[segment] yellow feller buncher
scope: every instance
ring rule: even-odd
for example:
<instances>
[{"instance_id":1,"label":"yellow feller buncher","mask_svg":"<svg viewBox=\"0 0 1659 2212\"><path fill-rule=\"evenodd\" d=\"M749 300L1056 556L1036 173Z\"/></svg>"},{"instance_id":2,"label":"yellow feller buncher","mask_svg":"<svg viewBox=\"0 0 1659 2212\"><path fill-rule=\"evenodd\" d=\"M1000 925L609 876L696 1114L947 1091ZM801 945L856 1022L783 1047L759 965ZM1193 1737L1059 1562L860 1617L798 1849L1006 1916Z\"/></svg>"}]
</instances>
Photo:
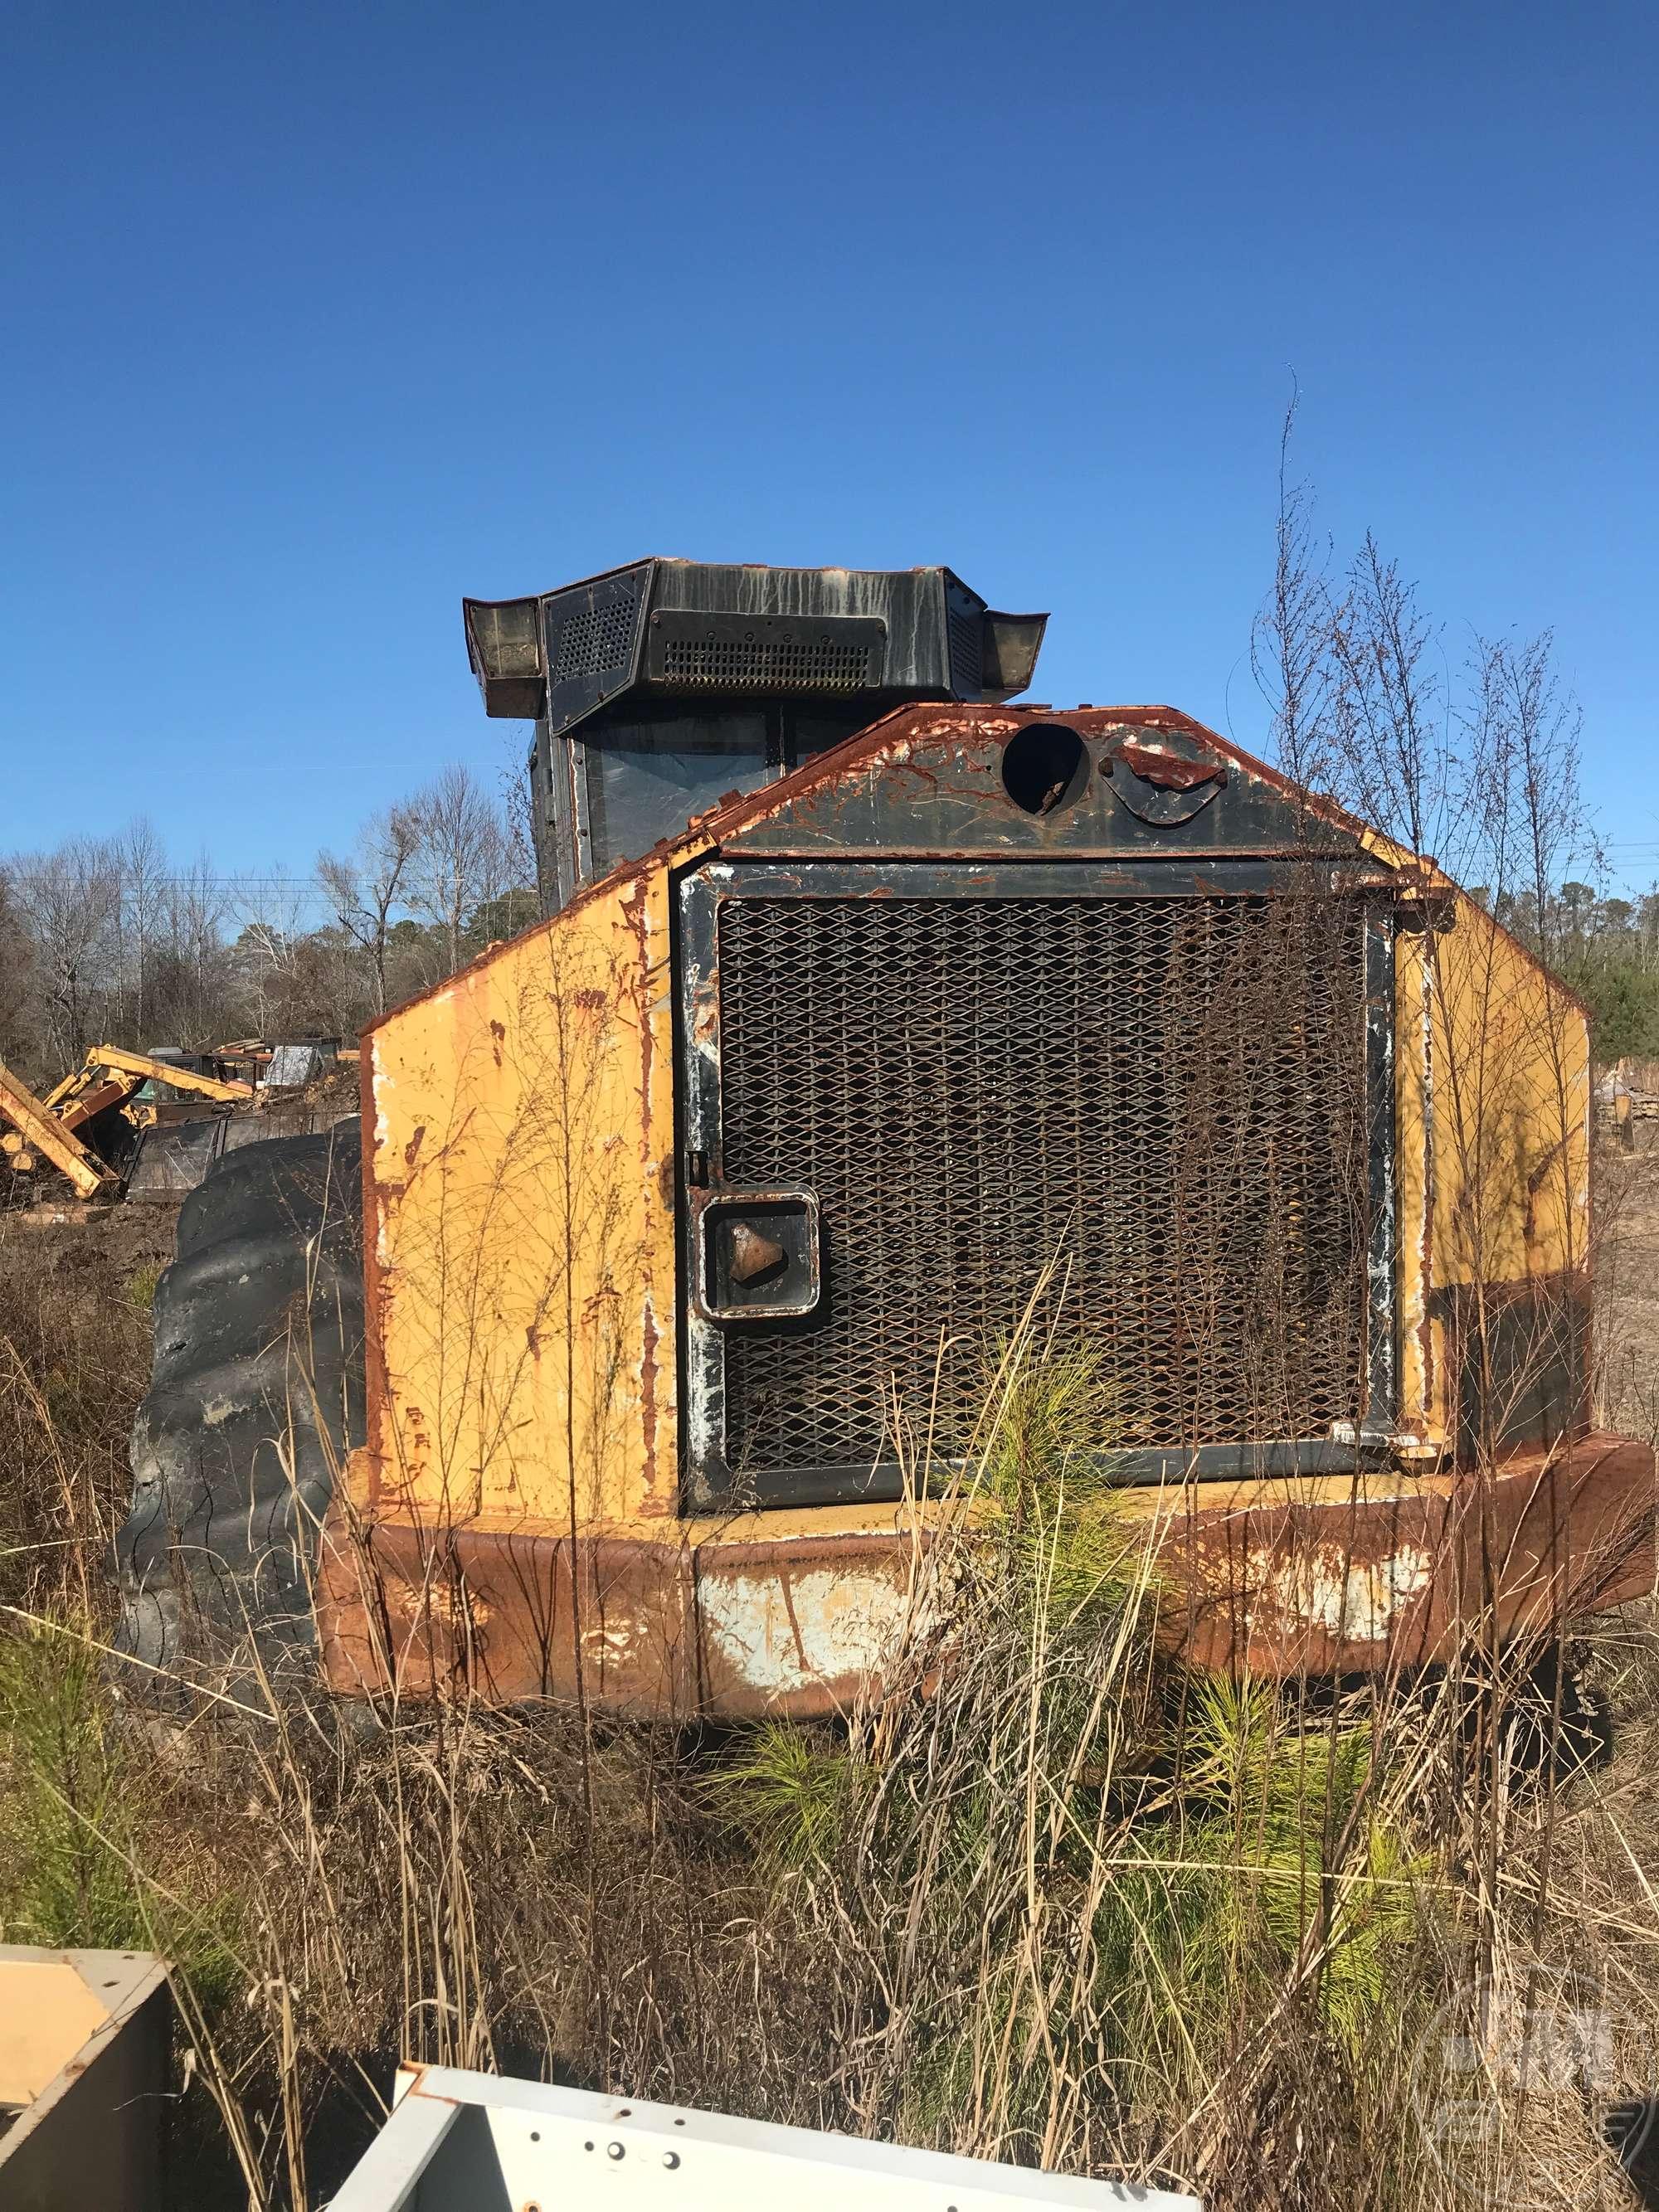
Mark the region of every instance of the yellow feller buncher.
<instances>
[{"instance_id":1,"label":"yellow feller buncher","mask_svg":"<svg viewBox=\"0 0 1659 2212\"><path fill-rule=\"evenodd\" d=\"M185 1204L176 1261L158 1290L155 1378L135 1436L135 1510L122 1540L123 1644L148 1679L259 1662L356 1693L585 1696L595 1706L676 1717L829 1713L881 1676L919 1553L966 1458L997 1349L1031 1316L1045 1343L1090 1345L1109 1387L1101 1460L1162 1546L1161 1633L1206 1666L1346 1672L1431 1662L1473 1616L1494 1642L1653 1587L1655 1468L1646 1443L1594 1431L1589 1398L1590 1060L1583 1007L1441 872L1171 708L1009 704L1030 682L1046 618L1000 614L947 568L876 574L652 560L531 599L465 605L467 644L488 713L535 721L530 772L545 919L378 1023L363 1040L362 1126L228 1157Z\"/></svg>"}]
</instances>

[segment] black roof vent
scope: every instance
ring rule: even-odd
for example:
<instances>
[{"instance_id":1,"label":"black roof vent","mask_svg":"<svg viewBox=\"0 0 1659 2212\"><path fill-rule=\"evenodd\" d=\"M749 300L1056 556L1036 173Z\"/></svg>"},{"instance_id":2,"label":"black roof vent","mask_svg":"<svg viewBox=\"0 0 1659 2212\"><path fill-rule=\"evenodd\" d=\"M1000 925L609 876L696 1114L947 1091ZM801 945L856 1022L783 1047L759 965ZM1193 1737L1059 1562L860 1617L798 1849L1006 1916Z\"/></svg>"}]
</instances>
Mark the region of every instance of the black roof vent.
<instances>
[{"instance_id":1,"label":"black roof vent","mask_svg":"<svg viewBox=\"0 0 1659 2212\"><path fill-rule=\"evenodd\" d=\"M786 568L652 559L535 598L502 602L463 601L469 655L490 715L545 720L550 736L568 732L629 691L662 698L757 696L869 701L872 718L887 707L914 699L1003 700L1029 686L1048 617L998 613L946 568L890 572Z\"/></svg>"}]
</instances>

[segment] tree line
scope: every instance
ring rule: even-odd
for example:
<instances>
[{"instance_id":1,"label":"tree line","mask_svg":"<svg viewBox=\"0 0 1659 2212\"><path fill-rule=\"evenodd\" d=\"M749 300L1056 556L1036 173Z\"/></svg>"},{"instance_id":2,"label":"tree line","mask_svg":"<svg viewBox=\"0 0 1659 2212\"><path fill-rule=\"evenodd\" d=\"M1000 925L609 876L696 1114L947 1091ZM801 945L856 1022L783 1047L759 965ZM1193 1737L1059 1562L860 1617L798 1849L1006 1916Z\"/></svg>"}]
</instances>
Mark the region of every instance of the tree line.
<instances>
[{"instance_id":1,"label":"tree line","mask_svg":"<svg viewBox=\"0 0 1659 2212\"><path fill-rule=\"evenodd\" d=\"M56 1079L97 1042L202 1047L241 1036L353 1036L381 1012L453 973L492 941L513 933L535 919L534 867L521 806L495 793L466 767L451 767L411 796L373 815L346 848L318 852L308 872L223 873L206 854L181 865L152 821L139 816L113 837L75 836L50 849L0 859L0 1056L32 1082Z\"/></svg>"},{"instance_id":2,"label":"tree line","mask_svg":"<svg viewBox=\"0 0 1659 2212\"><path fill-rule=\"evenodd\" d=\"M1421 605L1417 588L1370 532L1346 562L1316 525L1313 489L1290 473L1295 398L1283 426L1274 576L1252 633L1251 668L1272 718L1272 752L1295 784L1331 795L1409 854L1434 860L1587 1003L1594 1056L1602 1066L1625 1057L1659 1060L1659 884L1634 897L1612 892L1606 854L1581 792L1582 711L1557 677L1553 636L1467 631L1462 644Z\"/></svg>"},{"instance_id":3,"label":"tree line","mask_svg":"<svg viewBox=\"0 0 1659 2212\"><path fill-rule=\"evenodd\" d=\"M1659 1060L1659 888L1635 898L1601 892L1589 884L1571 878L1545 900L1541 915L1537 898L1528 892L1495 901L1496 917L1528 944L1547 946L1554 968L1589 1006L1595 1054L1602 1066L1624 1058Z\"/></svg>"}]
</instances>

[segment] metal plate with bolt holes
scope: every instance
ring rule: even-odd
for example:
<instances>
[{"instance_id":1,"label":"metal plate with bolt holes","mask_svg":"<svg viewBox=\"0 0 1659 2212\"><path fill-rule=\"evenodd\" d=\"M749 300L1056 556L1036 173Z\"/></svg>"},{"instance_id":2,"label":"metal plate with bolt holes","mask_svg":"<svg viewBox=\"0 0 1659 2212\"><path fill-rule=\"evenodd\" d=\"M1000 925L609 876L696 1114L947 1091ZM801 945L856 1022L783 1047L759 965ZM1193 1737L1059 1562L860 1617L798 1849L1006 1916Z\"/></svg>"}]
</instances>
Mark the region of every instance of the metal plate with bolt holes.
<instances>
[{"instance_id":1,"label":"metal plate with bolt holes","mask_svg":"<svg viewBox=\"0 0 1659 2212\"><path fill-rule=\"evenodd\" d=\"M341 2212L841 2212L854 2191L862 2212L992 2212L1024 2204L1068 2209L1068 2212L1115 2212L1132 2205L1148 2212L1200 2212L1196 2198L1120 2183L1079 2179L708 2113L434 2067L420 2070L375 2142L332 2203Z\"/></svg>"},{"instance_id":2,"label":"metal plate with bolt holes","mask_svg":"<svg viewBox=\"0 0 1659 2212\"><path fill-rule=\"evenodd\" d=\"M804 1189L726 1190L695 1194L696 1289L699 1311L708 1320L722 1322L800 1318L815 1311L821 1294L819 1208L815 1193Z\"/></svg>"}]
</instances>

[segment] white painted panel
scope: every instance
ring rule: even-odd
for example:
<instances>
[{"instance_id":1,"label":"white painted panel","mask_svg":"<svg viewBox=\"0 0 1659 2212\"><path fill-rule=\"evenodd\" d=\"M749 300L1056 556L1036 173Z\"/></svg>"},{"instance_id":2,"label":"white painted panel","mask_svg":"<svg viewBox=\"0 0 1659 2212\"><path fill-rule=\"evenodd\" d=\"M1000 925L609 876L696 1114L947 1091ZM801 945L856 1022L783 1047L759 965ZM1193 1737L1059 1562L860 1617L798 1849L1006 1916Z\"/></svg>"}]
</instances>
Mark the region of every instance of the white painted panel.
<instances>
[{"instance_id":1,"label":"white painted panel","mask_svg":"<svg viewBox=\"0 0 1659 2212\"><path fill-rule=\"evenodd\" d=\"M419 2075L385 2132L401 2131L399 2154L377 2157L377 2144L335 2202L335 2212L479 2212L495 2207L567 2212L845 2212L849 2189L856 2191L860 2212L1012 2212L1016 2206L1067 2207L1067 2212L1120 2212L1133 2205L1152 2212L1200 2212L1194 2198L1120 2184L1064 2176L714 2114L434 2068ZM409 2154L430 2124L415 2116L436 2106L446 2124L431 2135L419 2184L412 2182Z\"/></svg>"}]
</instances>

